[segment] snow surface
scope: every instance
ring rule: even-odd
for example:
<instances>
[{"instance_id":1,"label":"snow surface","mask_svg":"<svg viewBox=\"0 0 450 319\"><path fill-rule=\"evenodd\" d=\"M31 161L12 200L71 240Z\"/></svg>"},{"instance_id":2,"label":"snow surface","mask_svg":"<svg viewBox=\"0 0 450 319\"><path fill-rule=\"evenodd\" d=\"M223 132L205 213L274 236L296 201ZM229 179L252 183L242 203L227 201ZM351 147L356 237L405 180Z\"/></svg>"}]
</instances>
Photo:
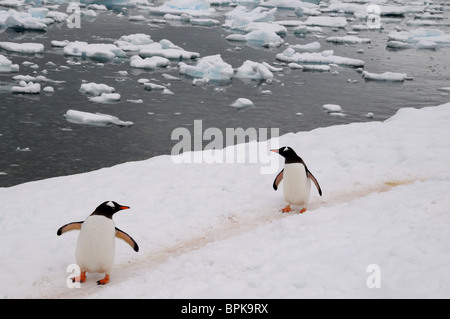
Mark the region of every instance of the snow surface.
<instances>
[{"instance_id":1,"label":"snow surface","mask_svg":"<svg viewBox=\"0 0 450 319\"><path fill-rule=\"evenodd\" d=\"M323 198L312 189L309 211L303 214L279 212L284 205L282 192L272 190L272 182L282 164L279 156L268 154L275 165L272 174L261 174L261 169L269 163L201 164L175 164L170 156L159 156L143 161L127 163L87 173L38 181L0 189L0 197L9 199L2 202L0 236L3 243L0 261L0 296L4 298L349 298L450 298L449 251L450 216L447 211L450 204L450 139L441 137L450 135L450 103L419 109L405 108L386 121L340 125L280 136L279 144L292 146L303 158L323 189ZM110 282L107 286L97 286L95 281L102 278L104 274L90 274L80 288L68 289L66 279L72 274L65 269L73 263L77 232L73 231L58 237L55 232L62 224L85 219L101 201L112 200L132 207L129 211L114 215L116 226L130 234L139 244L141 250L137 254L119 239L116 248L116 258ZM380 269L380 288L368 288L367 281L371 273L366 270L375 263ZM256 145L267 151L277 145L261 142ZM208 150L198 154L207 159ZM239 152L239 157L248 158Z\"/></svg>"}]
</instances>

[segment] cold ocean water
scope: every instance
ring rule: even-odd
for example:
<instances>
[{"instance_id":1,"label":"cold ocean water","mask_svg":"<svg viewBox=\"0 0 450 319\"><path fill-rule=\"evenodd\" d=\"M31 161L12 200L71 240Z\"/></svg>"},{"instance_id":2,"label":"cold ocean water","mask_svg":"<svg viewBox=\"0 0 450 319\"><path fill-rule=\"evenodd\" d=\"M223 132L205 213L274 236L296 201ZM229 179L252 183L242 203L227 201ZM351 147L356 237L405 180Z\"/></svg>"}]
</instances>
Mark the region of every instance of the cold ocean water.
<instances>
[{"instance_id":1,"label":"cold ocean water","mask_svg":"<svg viewBox=\"0 0 450 319\"><path fill-rule=\"evenodd\" d=\"M169 154L178 140L170 140L173 130L182 126L192 130L195 120L202 120L203 130L214 126L225 132L225 128L278 128L280 135L291 132L308 131L316 128L348 123L386 120L402 107L421 107L439 105L449 101L448 93L437 89L449 86L450 73L448 67L449 48L444 46L434 50L416 49L393 50L386 47L388 33L394 30L403 18L383 18L383 30L361 31L357 36L371 38L371 44L334 44L326 41L326 37L346 35L351 29L352 22L345 29L323 28L321 33L309 33L304 37L295 36L290 26L282 46L269 48L225 39L231 32L220 25L209 27L169 21L161 23L162 16L150 16L146 9L124 8L121 17L118 9L98 12L95 18L81 20L81 28L68 28L65 23L51 25L46 32L0 30L0 41L44 43L45 52L37 54L23 54L0 51L5 56L21 67L19 73L0 73L0 187L7 187L26 182L52 177L85 172L125 162L141 160L164 154ZM178 62L172 60L169 67L146 70L130 68L130 54L125 58L112 61L100 61L65 56L62 49L50 46L52 40L85 41L91 43L112 43L122 36L136 33L149 34L154 41L166 39L188 51L198 52L201 57L220 54L223 60L238 69L246 60L268 63L283 70L275 73L272 82L235 79L229 82L193 85L193 79L179 73ZM381 73L388 71L406 73L409 79L402 82L368 81L353 67L333 66L330 72L314 72L292 69L276 59L276 54L282 52L290 45L311 43L315 41L321 42L321 50L334 50L335 55L360 59L365 62L364 69L370 72ZM63 116L70 109L88 112L110 114L135 124L129 127L108 126L98 127L69 123ZM54 88L54 93L26 94L12 94L10 88L18 83L12 79L16 75L44 75L55 82L42 84ZM121 96L120 101L106 104L93 102L79 91L81 84L88 82L103 83L113 87ZM167 86L173 94L147 90L137 81L144 78ZM253 107L240 109L230 106L235 100L244 97L255 103ZM278 20L298 19L292 10L279 9L276 14ZM215 19L224 22L224 13L234 9L228 6L216 7ZM341 105L342 112L330 113L322 108L325 103ZM444 24L437 26L426 26L450 33L450 26ZM145 21L129 21L128 16L144 15ZM449 21L449 11L444 11L445 21ZM421 26L411 26L404 29L413 29ZM185 61L194 65L196 61Z\"/></svg>"}]
</instances>

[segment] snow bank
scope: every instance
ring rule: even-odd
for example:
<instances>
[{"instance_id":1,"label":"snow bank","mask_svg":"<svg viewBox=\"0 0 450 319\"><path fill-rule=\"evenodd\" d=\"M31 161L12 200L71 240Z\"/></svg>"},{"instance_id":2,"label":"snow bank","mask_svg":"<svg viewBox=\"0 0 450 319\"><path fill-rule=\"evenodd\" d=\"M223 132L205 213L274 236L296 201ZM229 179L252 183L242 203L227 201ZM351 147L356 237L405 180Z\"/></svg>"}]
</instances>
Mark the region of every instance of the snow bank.
<instances>
[{"instance_id":1,"label":"snow bank","mask_svg":"<svg viewBox=\"0 0 450 319\"><path fill-rule=\"evenodd\" d=\"M309 63L330 64L334 64L350 66L355 67L363 66L365 64L362 60L344 57L339 56L335 56L333 50L326 50L321 52L317 52L311 53L307 52L301 53L295 52L295 50L291 48L288 48L282 52L277 54L276 57L279 60L290 63L290 62L299 63Z\"/></svg>"},{"instance_id":2,"label":"snow bank","mask_svg":"<svg viewBox=\"0 0 450 319\"><path fill-rule=\"evenodd\" d=\"M273 179L282 167L281 159L273 157L276 168L274 174L260 174L264 163L220 164L175 164L169 156L159 156L143 161L126 163L88 173L49 179L0 189L0 197L9 199L1 204L0 240L9 243L2 248L0 262L0 297L8 298L251 298L448 298L450 294L450 277L448 273L450 218L448 213L450 185L450 139L441 137L449 135L450 107L449 103L436 107L401 109L388 121L348 124L283 135L279 144L292 146L303 158L323 189L323 197L319 197L312 188L309 210L305 214L279 212L284 205L282 193L272 190ZM87 280L78 290L66 287L67 266L75 262L74 253L78 233L73 231L58 238L56 231L62 224L85 219L100 202L111 199L132 207L130 212L114 215L115 225L134 237L141 249L137 254L121 241L117 241L115 262L109 285L101 288L94 283L104 274L88 274ZM381 268L381 288L369 288L366 283L373 273L366 271L371 264ZM257 143L263 151L274 145ZM205 151L198 154L205 156L210 152Z\"/></svg>"},{"instance_id":3,"label":"snow bank","mask_svg":"<svg viewBox=\"0 0 450 319\"><path fill-rule=\"evenodd\" d=\"M64 115L65 119L69 122L76 124L86 125L91 126L108 126L113 124L122 127L134 125L134 123L129 121L123 121L118 118L114 116L105 114L97 113L92 113L74 110L68 110Z\"/></svg>"},{"instance_id":4,"label":"snow bank","mask_svg":"<svg viewBox=\"0 0 450 319\"><path fill-rule=\"evenodd\" d=\"M189 65L183 62L179 62L179 73L196 78L205 78L211 81L229 81L233 78L234 71L231 65L223 61L221 55L219 54L217 55L207 56L199 59L196 65Z\"/></svg>"}]
</instances>

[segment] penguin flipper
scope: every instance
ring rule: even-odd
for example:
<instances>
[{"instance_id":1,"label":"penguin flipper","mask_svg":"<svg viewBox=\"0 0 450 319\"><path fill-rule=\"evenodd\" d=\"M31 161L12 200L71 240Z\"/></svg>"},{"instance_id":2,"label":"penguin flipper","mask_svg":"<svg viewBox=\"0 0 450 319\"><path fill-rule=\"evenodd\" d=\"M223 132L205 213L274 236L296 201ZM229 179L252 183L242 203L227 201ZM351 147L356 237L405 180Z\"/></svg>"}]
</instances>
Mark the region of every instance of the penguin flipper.
<instances>
[{"instance_id":1,"label":"penguin flipper","mask_svg":"<svg viewBox=\"0 0 450 319\"><path fill-rule=\"evenodd\" d=\"M81 222L75 222L69 223L61 227L57 230L57 235L59 236L69 231L76 230L80 230L82 225L83 221L79 221Z\"/></svg>"},{"instance_id":2,"label":"penguin flipper","mask_svg":"<svg viewBox=\"0 0 450 319\"><path fill-rule=\"evenodd\" d=\"M322 196L322 192L318 182L311 172L307 169L307 177L311 179L314 183L318 191L320 196Z\"/></svg>"},{"instance_id":3,"label":"penguin flipper","mask_svg":"<svg viewBox=\"0 0 450 319\"><path fill-rule=\"evenodd\" d=\"M116 227L115 228L116 231L115 236L118 238L122 239L127 243L137 252L139 251L139 247L135 240L130 236L126 233Z\"/></svg>"},{"instance_id":4,"label":"penguin flipper","mask_svg":"<svg viewBox=\"0 0 450 319\"><path fill-rule=\"evenodd\" d=\"M284 169L282 170L281 170L279 174L276 177L273 183L273 187L275 191L276 190L278 189L279 182L280 183L283 178Z\"/></svg>"}]
</instances>

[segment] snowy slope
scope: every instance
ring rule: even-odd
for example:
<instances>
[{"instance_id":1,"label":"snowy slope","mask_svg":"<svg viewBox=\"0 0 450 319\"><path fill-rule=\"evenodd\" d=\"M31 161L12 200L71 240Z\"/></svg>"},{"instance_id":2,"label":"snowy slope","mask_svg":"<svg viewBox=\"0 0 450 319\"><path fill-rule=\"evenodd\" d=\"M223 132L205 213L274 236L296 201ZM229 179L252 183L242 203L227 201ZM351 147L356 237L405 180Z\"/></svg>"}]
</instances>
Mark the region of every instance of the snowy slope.
<instances>
[{"instance_id":1,"label":"snowy slope","mask_svg":"<svg viewBox=\"0 0 450 319\"><path fill-rule=\"evenodd\" d=\"M170 156L161 156L138 162L132 162L83 174L49 179L0 189L0 239L3 244L0 253L0 296L6 298L308 298L450 297L450 244L448 237L450 230L450 138L450 103L439 106L420 109L402 109L387 121L343 125L284 135L280 139L280 145L290 145L302 157L318 180L324 193L322 198L312 189L309 211L301 215L297 213L281 214L280 210L284 205L281 188L276 192L271 188L275 174L260 174L260 164L174 164ZM58 238L55 231L66 222L83 220L99 204L106 200L114 200L132 209L115 215L116 226L129 233L139 244L141 250L137 254L119 239L116 248L116 260L110 284L98 287L95 282L104 274L88 274L88 281L79 289L68 289L66 267L73 263L77 232L70 232ZM369 276L367 266L377 264L381 272L381 287L369 289L366 283Z\"/></svg>"}]
</instances>

